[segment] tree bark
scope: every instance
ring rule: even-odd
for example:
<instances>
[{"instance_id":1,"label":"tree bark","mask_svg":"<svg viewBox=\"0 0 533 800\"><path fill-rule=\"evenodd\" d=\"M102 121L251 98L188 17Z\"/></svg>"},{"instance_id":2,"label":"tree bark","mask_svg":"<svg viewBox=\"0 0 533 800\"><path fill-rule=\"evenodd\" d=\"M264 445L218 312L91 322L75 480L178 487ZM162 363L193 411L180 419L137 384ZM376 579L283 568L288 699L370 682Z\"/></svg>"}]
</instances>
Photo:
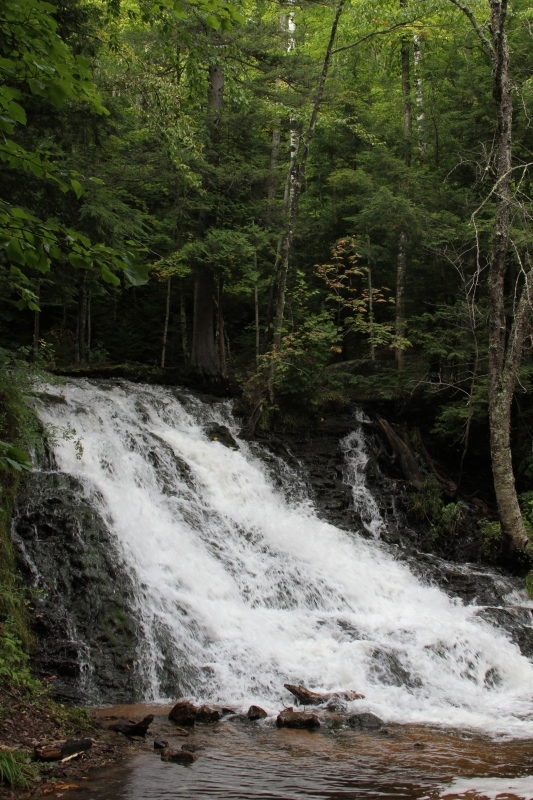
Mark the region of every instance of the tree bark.
<instances>
[{"instance_id":1,"label":"tree bark","mask_svg":"<svg viewBox=\"0 0 533 800\"><path fill-rule=\"evenodd\" d=\"M160 366L164 369L166 365L166 354L168 337L168 333L170 314L170 305L172 281L171 275L167 277L167 285L165 309L165 313L162 338L162 344Z\"/></svg>"},{"instance_id":2,"label":"tree bark","mask_svg":"<svg viewBox=\"0 0 533 800\"><path fill-rule=\"evenodd\" d=\"M195 280L192 341L190 364L200 375L213 378L222 377L225 371L225 367L220 355L224 354L223 335L222 298L217 299L215 289L215 278L210 267L206 266L196 272ZM217 64L209 66L208 108L208 129L211 152L209 158L212 164L218 164L224 90L224 72L221 65ZM220 345L220 335L217 339L217 330L222 333L222 345Z\"/></svg>"},{"instance_id":3,"label":"tree bark","mask_svg":"<svg viewBox=\"0 0 533 800\"><path fill-rule=\"evenodd\" d=\"M201 375L208 377L220 377L220 365L215 333L215 317L214 282L211 270L206 270L196 276L194 295L193 330L191 348L191 366Z\"/></svg>"},{"instance_id":4,"label":"tree bark","mask_svg":"<svg viewBox=\"0 0 533 800\"><path fill-rule=\"evenodd\" d=\"M516 549L526 549L529 540L521 513L515 484L511 446L511 407L525 340L531 329L530 283L532 276L530 270L514 293L518 298L512 322L508 328L505 305L506 298L505 281L508 269L508 256L510 240L512 193L512 88L510 75L509 52L505 28L508 0L489 0L491 15L491 30L493 54L493 93L497 108L496 161L496 205L489 265L489 285L491 312L489 327L489 413L491 454L494 486L502 530L510 539Z\"/></svg>"},{"instance_id":5,"label":"tree bark","mask_svg":"<svg viewBox=\"0 0 533 800\"><path fill-rule=\"evenodd\" d=\"M427 157L426 125L425 114L424 89L421 66L422 60L422 37L417 34L413 36L413 66L415 89L416 120L417 140L419 155L424 162Z\"/></svg>"},{"instance_id":6,"label":"tree bark","mask_svg":"<svg viewBox=\"0 0 533 800\"><path fill-rule=\"evenodd\" d=\"M404 155L404 160L407 167L411 166L412 154L413 122L412 117L410 56L411 40L409 36L402 36L401 43L401 74L403 109ZM405 289L407 269L407 237L404 229L399 232L396 278L395 329L396 336L403 338L406 330L405 311ZM402 347L396 346L395 351L395 360L398 371L404 368L404 352ZM400 7L404 8L408 0L400 0Z\"/></svg>"},{"instance_id":7,"label":"tree bark","mask_svg":"<svg viewBox=\"0 0 533 800\"><path fill-rule=\"evenodd\" d=\"M496 105L497 125L495 141L495 183L490 193L497 197L492 233L488 279L490 303L490 314L488 344L488 383L490 444L493 481L502 531L509 539L515 550L527 550L529 538L521 513L516 487L512 459L511 438L512 402L526 339L532 333L532 294L533 268L521 269L512 289L513 311L511 321L507 318L506 305L509 300L506 290L506 279L508 275L508 259L511 240L512 174L512 135L513 113L509 50L506 32L508 0L488 0L490 12L490 39L485 33L468 7L459 0L449 0L467 16L478 36L484 51L489 55L492 61L493 95Z\"/></svg>"}]
</instances>

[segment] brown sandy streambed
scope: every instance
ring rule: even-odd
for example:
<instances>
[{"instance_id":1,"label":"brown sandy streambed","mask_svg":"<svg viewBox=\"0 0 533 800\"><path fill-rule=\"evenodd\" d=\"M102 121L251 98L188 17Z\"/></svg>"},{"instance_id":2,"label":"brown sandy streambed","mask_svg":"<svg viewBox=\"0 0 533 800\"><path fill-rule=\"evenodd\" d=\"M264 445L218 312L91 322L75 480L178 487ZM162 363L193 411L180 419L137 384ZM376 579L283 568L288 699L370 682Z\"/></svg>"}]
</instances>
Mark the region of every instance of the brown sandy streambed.
<instances>
[{"instance_id":1,"label":"brown sandy streambed","mask_svg":"<svg viewBox=\"0 0 533 800\"><path fill-rule=\"evenodd\" d=\"M143 748L122 764L104 769L92 775L79 788L55 793L69 800L201 800L209 798L224 800L298 800L303 797L318 800L456 800L533 800L533 740L498 741L463 731L450 731L419 726L388 725L385 731L365 732L320 729L314 732L277 729L271 719L257 724L232 719L208 725L197 725L186 738L175 736L175 726L167 720L168 706L143 705L100 708L96 713L106 726L110 717L140 718L151 712L156 716ZM154 738L167 739L171 747L178 749L182 744L193 745L199 758L190 766L162 762L153 746Z\"/></svg>"}]
</instances>

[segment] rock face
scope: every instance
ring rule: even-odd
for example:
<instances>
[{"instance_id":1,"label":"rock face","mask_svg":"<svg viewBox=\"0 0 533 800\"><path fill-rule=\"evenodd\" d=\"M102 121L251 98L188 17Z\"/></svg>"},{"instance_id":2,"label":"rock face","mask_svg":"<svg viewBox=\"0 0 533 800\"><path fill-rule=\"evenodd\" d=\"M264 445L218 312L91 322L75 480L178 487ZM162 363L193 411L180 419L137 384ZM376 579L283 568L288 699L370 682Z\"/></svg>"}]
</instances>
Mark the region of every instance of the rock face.
<instances>
[{"instance_id":1,"label":"rock face","mask_svg":"<svg viewBox=\"0 0 533 800\"><path fill-rule=\"evenodd\" d=\"M315 729L320 727L320 722L318 717L316 714L304 711L294 711L292 707L283 710L278 716L276 720L276 724L279 728L284 727L298 729Z\"/></svg>"},{"instance_id":2,"label":"rock face","mask_svg":"<svg viewBox=\"0 0 533 800\"><path fill-rule=\"evenodd\" d=\"M62 474L36 472L28 475L23 492L19 495L17 512L14 522L14 541L21 570L29 584L37 590L33 615L36 644L33 654L34 666L40 676L55 676L53 687L56 696L75 701L128 701L138 690L133 668L138 642L137 626L133 606L133 585L102 519L83 497L83 489L74 478Z\"/></svg>"}]
</instances>

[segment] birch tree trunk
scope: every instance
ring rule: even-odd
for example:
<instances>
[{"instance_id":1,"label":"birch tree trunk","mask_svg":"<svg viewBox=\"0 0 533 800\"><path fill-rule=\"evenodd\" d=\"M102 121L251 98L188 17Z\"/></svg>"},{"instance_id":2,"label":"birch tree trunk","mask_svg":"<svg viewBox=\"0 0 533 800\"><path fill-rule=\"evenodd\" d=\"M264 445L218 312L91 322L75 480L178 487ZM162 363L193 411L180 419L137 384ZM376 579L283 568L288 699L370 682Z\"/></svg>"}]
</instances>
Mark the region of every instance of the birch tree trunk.
<instances>
[{"instance_id":1,"label":"birch tree trunk","mask_svg":"<svg viewBox=\"0 0 533 800\"><path fill-rule=\"evenodd\" d=\"M426 129L424 94L424 89L421 66L422 62L422 37L418 34L413 35L413 67L415 90L416 124L417 136L417 140L419 155L422 161L426 160L428 151L425 127Z\"/></svg>"}]
</instances>

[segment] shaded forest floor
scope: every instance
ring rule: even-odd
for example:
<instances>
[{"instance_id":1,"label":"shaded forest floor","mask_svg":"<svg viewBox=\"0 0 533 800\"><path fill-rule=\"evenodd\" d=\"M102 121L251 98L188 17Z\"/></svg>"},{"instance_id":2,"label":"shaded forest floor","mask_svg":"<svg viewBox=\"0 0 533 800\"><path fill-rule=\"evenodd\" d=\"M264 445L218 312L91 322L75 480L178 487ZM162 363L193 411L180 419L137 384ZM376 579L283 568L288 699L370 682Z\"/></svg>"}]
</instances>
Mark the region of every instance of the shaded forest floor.
<instances>
[{"instance_id":1,"label":"shaded forest floor","mask_svg":"<svg viewBox=\"0 0 533 800\"><path fill-rule=\"evenodd\" d=\"M52 797L59 796L63 790L81 785L92 769L120 761L137 750L142 744L127 739L114 732L103 729L84 709L62 706L51 700L47 695L37 698L32 694L12 688L0 687L0 751L5 749L21 751L27 754L29 767L27 787L14 789L0 783L0 800L19 800L46 795ZM69 760L45 762L32 761L33 749L37 743L80 738L89 738L93 740L92 748Z\"/></svg>"}]
</instances>

